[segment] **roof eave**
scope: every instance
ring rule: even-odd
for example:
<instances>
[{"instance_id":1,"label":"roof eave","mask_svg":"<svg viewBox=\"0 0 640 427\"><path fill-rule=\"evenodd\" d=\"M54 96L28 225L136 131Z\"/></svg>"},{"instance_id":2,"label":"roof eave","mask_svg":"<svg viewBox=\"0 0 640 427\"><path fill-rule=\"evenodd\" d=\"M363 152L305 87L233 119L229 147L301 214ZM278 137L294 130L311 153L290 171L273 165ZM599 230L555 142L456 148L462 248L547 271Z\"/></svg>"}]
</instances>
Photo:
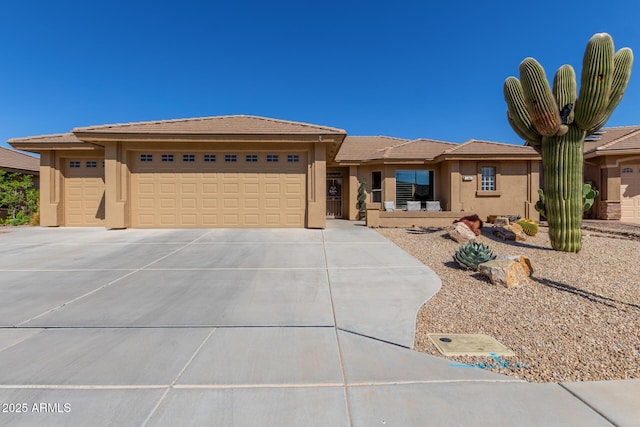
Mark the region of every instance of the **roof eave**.
<instances>
[{"instance_id":1,"label":"roof eave","mask_svg":"<svg viewBox=\"0 0 640 427\"><path fill-rule=\"evenodd\" d=\"M611 149L600 150L596 149L584 153L584 159L606 156L613 155L636 155L640 154L640 148L636 149L632 148L630 149L623 149L619 150Z\"/></svg>"},{"instance_id":2,"label":"roof eave","mask_svg":"<svg viewBox=\"0 0 640 427\"><path fill-rule=\"evenodd\" d=\"M8 143L15 149L35 153L39 153L43 151L54 150L92 150L103 149L103 146L96 146L93 144L80 142L76 143L62 142L58 143L50 142L31 142L9 141Z\"/></svg>"},{"instance_id":3,"label":"roof eave","mask_svg":"<svg viewBox=\"0 0 640 427\"><path fill-rule=\"evenodd\" d=\"M304 142L314 142L318 141L333 142L342 142L346 136L346 133L246 133L190 133L138 132L120 132L88 131L76 129L73 132L77 138L85 142L101 143L125 141L136 142L154 142L161 141L184 142L230 141L248 141L255 140L259 137L263 140L298 140Z\"/></svg>"}]
</instances>

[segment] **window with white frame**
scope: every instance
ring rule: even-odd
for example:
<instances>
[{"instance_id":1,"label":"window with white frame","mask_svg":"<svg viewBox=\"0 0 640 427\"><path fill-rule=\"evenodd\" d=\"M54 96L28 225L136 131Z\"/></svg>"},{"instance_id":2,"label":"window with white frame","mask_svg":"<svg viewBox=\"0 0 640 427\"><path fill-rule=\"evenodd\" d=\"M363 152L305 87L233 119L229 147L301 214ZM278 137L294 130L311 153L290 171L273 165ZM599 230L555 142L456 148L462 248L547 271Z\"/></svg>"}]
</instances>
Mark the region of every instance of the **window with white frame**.
<instances>
[{"instance_id":1,"label":"window with white frame","mask_svg":"<svg viewBox=\"0 0 640 427\"><path fill-rule=\"evenodd\" d=\"M497 191L496 180L496 166L481 166L481 171L480 191Z\"/></svg>"}]
</instances>

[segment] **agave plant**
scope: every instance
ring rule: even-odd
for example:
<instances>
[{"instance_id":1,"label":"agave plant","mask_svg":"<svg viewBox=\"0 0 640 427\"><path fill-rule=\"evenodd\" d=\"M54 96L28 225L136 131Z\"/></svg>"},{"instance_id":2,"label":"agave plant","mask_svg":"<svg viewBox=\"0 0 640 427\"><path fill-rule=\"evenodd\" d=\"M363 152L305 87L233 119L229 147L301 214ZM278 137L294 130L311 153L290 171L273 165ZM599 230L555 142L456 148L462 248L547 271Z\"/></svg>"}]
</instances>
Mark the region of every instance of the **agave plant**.
<instances>
[{"instance_id":1,"label":"agave plant","mask_svg":"<svg viewBox=\"0 0 640 427\"><path fill-rule=\"evenodd\" d=\"M538 223L533 220L529 219L523 219L517 222L517 224L521 226L525 234L529 235L530 236L534 236L538 233L539 229L539 227Z\"/></svg>"},{"instance_id":2,"label":"agave plant","mask_svg":"<svg viewBox=\"0 0 640 427\"><path fill-rule=\"evenodd\" d=\"M458 250L454 254L453 258L460 267L467 269L477 270L479 265L485 262L495 259L496 255L492 251L487 245L473 241L470 241L460 246Z\"/></svg>"}]
</instances>

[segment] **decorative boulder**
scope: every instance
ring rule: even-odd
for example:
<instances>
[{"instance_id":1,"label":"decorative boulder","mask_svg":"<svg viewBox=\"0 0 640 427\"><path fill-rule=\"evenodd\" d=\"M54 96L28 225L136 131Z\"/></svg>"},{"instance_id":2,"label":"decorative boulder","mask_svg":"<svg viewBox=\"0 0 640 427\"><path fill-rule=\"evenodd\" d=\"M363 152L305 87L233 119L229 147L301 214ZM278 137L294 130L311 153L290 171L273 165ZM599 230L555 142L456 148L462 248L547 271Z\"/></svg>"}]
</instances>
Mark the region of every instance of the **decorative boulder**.
<instances>
[{"instance_id":1,"label":"decorative boulder","mask_svg":"<svg viewBox=\"0 0 640 427\"><path fill-rule=\"evenodd\" d=\"M528 258L524 256L520 255L501 255L497 257L497 260L512 260L520 263L523 267L527 276L533 275L534 269L532 261Z\"/></svg>"},{"instance_id":2,"label":"decorative boulder","mask_svg":"<svg viewBox=\"0 0 640 427\"><path fill-rule=\"evenodd\" d=\"M483 226L483 222L482 221L477 214L466 216L452 222L455 223L461 222L465 223L475 234L477 236L481 234L481 230Z\"/></svg>"},{"instance_id":3,"label":"decorative boulder","mask_svg":"<svg viewBox=\"0 0 640 427\"><path fill-rule=\"evenodd\" d=\"M514 233L515 235L515 239L518 241L526 241L527 237L521 225L517 224L518 223L514 223L503 227L506 229Z\"/></svg>"},{"instance_id":4,"label":"decorative boulder","mask_svg":"<svg viewBox=\"0 0 640 427\"><path fill-rule=\"evenodd\" d=\"M493 260L479 265L478 271L488 277L493 285L501 285L507 288L517 287L528 284L528 275L520 262L509 259L503 259L499 260Z\"/></svg>"},{"instance_id":5,"label":"decorative boulder","mask_svg":"<svg viewBox=\"0 0 640 427\"><path fill-rule=\"evenodd\" d=\"M516 239L516 235L513 231L509 230L505 227L495 227L493 230L493 235L502 240L506 240L515 241Z\"/></svg>"},{"instance_id":6,"label":"decorative boulder","mask_svg":"<svg viewBox=\"0 0 640 427\"><path fill-rule=\"evenodd\" d=\"M463 222L457 222L447 228L449 237L453 240L459 243L465 243L476 238L476 234Z\"/></svg>"},{"instance_id":7,"label":"decorative boulder","mask_svg":"<svg viewBox=\"0 0 640 427\"><path fill-rule=\"evenodd\" d=\"M499 227L506 226L510 224L509 218L507 217L496 217L493 223L495 225L493 226Z\"/></svg>"}]
</instances>

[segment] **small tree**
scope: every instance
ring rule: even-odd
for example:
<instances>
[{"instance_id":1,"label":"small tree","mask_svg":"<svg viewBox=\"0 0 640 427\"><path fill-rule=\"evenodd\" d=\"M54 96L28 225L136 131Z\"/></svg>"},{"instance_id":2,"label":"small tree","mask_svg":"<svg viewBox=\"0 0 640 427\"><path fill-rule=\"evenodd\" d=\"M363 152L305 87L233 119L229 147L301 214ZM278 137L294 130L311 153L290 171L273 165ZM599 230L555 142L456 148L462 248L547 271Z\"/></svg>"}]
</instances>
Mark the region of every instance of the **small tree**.
<instances>
[{"instance_id":1,"label":"small tree","mask_svg":"<svg viewBox=\"0 0 640 427\"><path fill-rule=\"evenodd\" d=\"M362 181L359 186L357 200L358 200L357 204L358 212L359 219L361 220L365 217L366 213L366 185L364 181Z\"/></svg>"},{"instance_id":2,"label":"small tree","mask_svg":"<svg viewBox=\"0 0 640 427\"><path fill-rule=\"evenodd\" d=\"M10 173L0 170L0 207L6 208L8 212L7 223L14 225L19 225L27 223L30 215L34 213L37 209L39 197L39 191L33 187L32 177L30 175L17 173Z\"/></svg>"}]
</instances>

